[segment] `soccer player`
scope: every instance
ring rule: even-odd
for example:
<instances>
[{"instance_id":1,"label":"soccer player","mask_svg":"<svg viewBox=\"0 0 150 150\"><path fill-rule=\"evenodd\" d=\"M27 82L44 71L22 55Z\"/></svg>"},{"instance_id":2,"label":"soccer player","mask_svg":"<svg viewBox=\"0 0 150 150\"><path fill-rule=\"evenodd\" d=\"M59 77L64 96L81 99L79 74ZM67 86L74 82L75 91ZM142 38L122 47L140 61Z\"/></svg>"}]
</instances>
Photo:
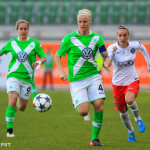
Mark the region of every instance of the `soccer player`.
<instances>
[{"instance_id":1,"label":"soccer player","mask_svg":"<svg viewBox=\"0 0 150 150\"><path fill-rule=\"evenodd\" d=\"M144 56L148 66L148 70L150 71L150 61L149 56L146 49L140 42L134 41L129 42L128 40L130 35L129 32L128 28L125 26L119 26L117 30L117 40L119 40L115 43L110 45L107 50L113 66L113 77L112 81L113 85L113 96L115 105L115 109L119 111L122 122L128 130L128 141L130 142L134 142L136 141L135 136L134 129L130 121L130 118L128 112L127 106L129 107L133 115L138 127L139 132L144 132L145 130L145 126L143 122L141 116L140 118L138 107L136 102L135 101L135 97L136 99L139 89L139 83L140 83L137 72L136 71L134 63L136 55L137 52L141 52Z\"/></svg>"},{"instance_id":2,"label":"soccer player","mask_svg":"<svg viewBox=\"0 0 150 150\"><path fill-rule=\"evenodd\" d=\"M53 90L53 73L52 72L54 63L53 58L53 56L50 52L50 48L47 48L46 58L46 62L43 64L44 68L44 72L43 85L43 89L47 88L46 87L46 82L47 76L49 73L49 79L50 85L49 89L52 90Z\"/></svg>"},{"instance_id":3,"label":"soccer player","mask_svg":"<svg viewBox=\"0 0 150 150\"><path fill-rule=\"evenodd\" d=\"M32 83L34 72L35 67L36 69L40 67L40 65L46 61L46 56L38 40L28 37L29 29L29 23L25 20L18 20L16 23L16 29L18 33L19 37L14 39L10 39L6 45L0 51L0 56L1 56L10 52L12 54L12 58L9 65L8 69L7 82L8 104L6 111L6 115L7 133L6 137L13 137L15 136L13 132L13 123L14 121L16 108L21 109L19 110L24 111L26 107L28 100L30 96L32 85ZM40 58L40 60L36 62L36 53Z\"/></svg>"},{"instance_id":4,"label":"soccer player","mask_svg":"<svg viewBox=\"0 0 150 150\"><path fill-rule=\"evenodd\" d=\"M61 61L61 57L66 55L67 53L68 63L69 73L68 77L70 84L70 89L73 102L75 109L81 116L85 116L88 114L89 110L89 103L92 103L95 111L93 119L92 136L92 140L90 144L92 146L103 146L103 145L99 140L98 136L101 129L102 124L103 120L103 108L105 96L104 90L102 82L101 76L99 73L99 69L97 68L97 64L94 60L95 57L97 52L99 51L102 55L104 59L104 65L107 70L109 70L109 66L110 60L107 53L102 36L93 32L90 30L90 26L92 22L92 15L90 10L86 9L83 9L78 11L77 20L79 28L78 30L65 36L62 41L59 50L57 51L55 56L56 64L60 73L60 78L63 80L67 80L67 75L64 70Z\"/></svg>"}]
</instances>

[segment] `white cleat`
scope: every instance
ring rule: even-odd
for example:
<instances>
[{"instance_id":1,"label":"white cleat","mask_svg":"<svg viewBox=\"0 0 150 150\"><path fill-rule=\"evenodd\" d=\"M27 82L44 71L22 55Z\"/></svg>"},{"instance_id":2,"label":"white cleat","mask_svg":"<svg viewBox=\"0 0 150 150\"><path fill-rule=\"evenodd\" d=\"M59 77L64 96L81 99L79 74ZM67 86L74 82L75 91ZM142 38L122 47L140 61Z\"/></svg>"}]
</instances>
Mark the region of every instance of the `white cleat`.
<instances>
[{"instance_id":1,"label":"white cleat","mask_svg":"<svg viewBox=\"0 0 150 150\"><path fill-rule=\"evenodd\" d=\"M89 114L85 116L84 117L84 121L90 121L90 117Z\"/></svg>"},{"instance_id":2,"label":"white cleat","mask_svg":"<svg viewBox=\"0 0 150 150\"><path fill-rule=\"evenodd\" d=\"M6 136L9 137L14 137L16 136L12 133L11 135L8 131Z\"/></svg>"}]
</instances>

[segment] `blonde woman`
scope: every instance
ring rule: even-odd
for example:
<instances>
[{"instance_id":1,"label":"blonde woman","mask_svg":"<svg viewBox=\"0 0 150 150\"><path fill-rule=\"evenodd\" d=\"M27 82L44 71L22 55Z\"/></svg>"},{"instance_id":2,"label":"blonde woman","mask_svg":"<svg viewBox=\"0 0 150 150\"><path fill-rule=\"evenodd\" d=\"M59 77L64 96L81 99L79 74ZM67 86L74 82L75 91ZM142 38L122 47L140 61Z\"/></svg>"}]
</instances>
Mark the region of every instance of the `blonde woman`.
<instances>
[{"instance_id":1,"label":"blonde woman","mask_svg":"<svg viewBox=\"0 0 150 150\"><path fill-rule=\"evenodd\" d=\"M41 64L45 62L46 60L46 56L41 46L39 41L35 39L33 39L28 36L29 32L29 23L25 20L18 20L16 24L16 29L18 33L19 37L14 39L10 39L6 45L0 51L0 57L4 54L10 53L12 54L12 58L9 65L7 79L7 85L8 101L8 105L6 111L6 115L7 133L6 137L13 137L15 136L13 132L13 124L15 116L15 113L16 107L22 111L24 111L27 105L30 95L32 86L34 70L35 68L39 68ZM36 53L40 57L40 61L36 62Z\"/></svg>"},{"instance_id":2,"label":"blonde woman","mask_svg":"<svg viewBox=\"0 0 150 150\"><path fill-rule=\"evenodd\" d=\"M109 58L105 46L102 36L91 31L90 26L92 22L92 15L90 10L86 9L83 9L78 11L77 20L79 29L76 31L65 36L62 41L60 47L55 56L56 63L60 74L60 78L63 80L67 80L67 75L64 70L61 61L61 57L67 54L68 62L69 73L68 77L70 84L70 90L73 102L74 107L78 114L85 117L88 113L90 108L90 102L94 108L93 124L92 131L92 140L90 144L92 146L104 146L99 140L99 134L102 126L103 118L103 107L105 98L105 94L102 82L102 78L97 67L97 64L94 59L98 50L102 55L104 59L104 67L109 70L110 59Z\"/></svg>"}]
</instances>

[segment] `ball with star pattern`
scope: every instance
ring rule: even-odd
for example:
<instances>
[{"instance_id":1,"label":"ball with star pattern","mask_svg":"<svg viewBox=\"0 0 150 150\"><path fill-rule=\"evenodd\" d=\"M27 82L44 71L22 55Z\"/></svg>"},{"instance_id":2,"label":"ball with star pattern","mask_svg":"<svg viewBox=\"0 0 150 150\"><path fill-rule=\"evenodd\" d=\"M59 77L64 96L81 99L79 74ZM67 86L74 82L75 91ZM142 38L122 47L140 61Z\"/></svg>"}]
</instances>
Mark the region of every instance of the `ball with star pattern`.
<instances>
[{"instance_id":1,"label":"ball with star pattern","mask_svg":"<svg viewBox=\"0 0 150 150\"><path fill-rule=\"evenodd\" d=\"M51 108L52 104L52 100L49 95L42 93L38 94L37 94L33 100L33 106L35 109L36 110L40 112L44 112L49 110Z\"/></svg>"}]
</instances>

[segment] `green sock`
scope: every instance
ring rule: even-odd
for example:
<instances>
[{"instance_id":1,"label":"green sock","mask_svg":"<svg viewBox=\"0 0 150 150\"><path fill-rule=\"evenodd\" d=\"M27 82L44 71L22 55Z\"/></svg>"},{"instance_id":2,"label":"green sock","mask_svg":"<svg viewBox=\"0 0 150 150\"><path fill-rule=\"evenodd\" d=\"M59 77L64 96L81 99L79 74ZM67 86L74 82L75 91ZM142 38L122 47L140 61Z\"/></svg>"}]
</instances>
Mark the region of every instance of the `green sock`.
<instances>
[{"instance_id":1,"label":"green sock","mask_svg":"<svg viewBox=\"0 0 150 150\"><path fill-rule=\"evenodd\" d=\"M16 107L12 107L9 105L8 104L6 111L6 119L7 129L13 128L13 122L15 117L15 113Z\"/></svg>"},{"instance_id":2,"label":"green sock","mask_svg":"<svg viewBox=\"0 0 150 150\"><path fill-rule=\"evenodd\" d=\"M81 117L81 115L78 111L76 107L75 109L76 111Z\"/></svg>"},{"instance_id":3,"label":"green sock","mask_svg":"<svg viewBox=\"0 0 150 150\"><path fill-rule=\"evenodd\" d=\"M34 84L32 84L32 99L34 99L37 94L37 92L36 85Z\"/></svg>"},{"instance_id":4,"label":"green sock","mask_svg":"<svg viewBox=\"0 0 150 150\"><path fill-rule=\"evenodd\" d=\"M93 123L91 124L93 124L92 133L92 140L97 139L98 139L99 132L100 132L103 120L103 111L95 111L93 119Z\"/></svg>"}]
</instances>

